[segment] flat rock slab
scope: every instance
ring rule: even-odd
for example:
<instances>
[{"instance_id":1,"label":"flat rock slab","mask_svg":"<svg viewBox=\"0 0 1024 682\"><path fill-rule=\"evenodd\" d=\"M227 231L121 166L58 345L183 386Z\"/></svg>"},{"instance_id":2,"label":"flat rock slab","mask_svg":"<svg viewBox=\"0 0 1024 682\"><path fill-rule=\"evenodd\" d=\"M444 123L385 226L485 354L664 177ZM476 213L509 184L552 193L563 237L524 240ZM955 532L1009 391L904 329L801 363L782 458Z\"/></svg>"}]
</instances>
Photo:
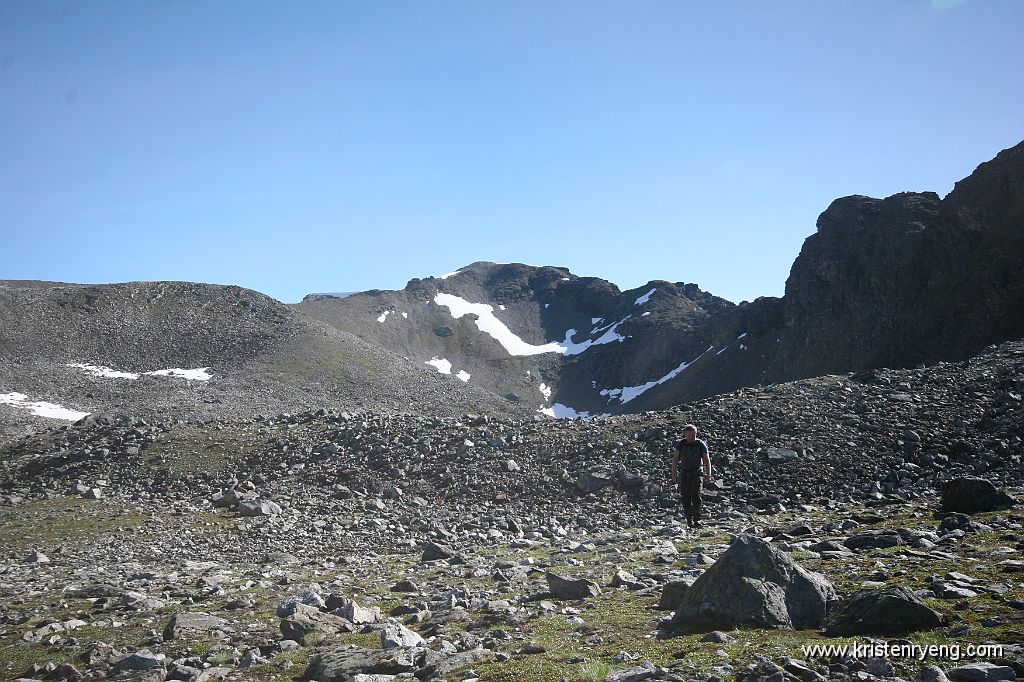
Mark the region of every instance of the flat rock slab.
<instances>
[{"instance_id":1,"label":"flat rock slab","mask_svg":"<svg viewBox=\"0 0 1024 682\"><path fill-rule=\"evenodd\" d=\"M353 645L339 645L324 649L314 654L303 678L322 682L343 682L358 674L395 675L412 671L418 668L417 662L426 651L421 648L400 648L385 650L369 649Z\"/></svg>"},{"instance_id":2,"label":"flat rock slab","mask_svg":"<svg viewBox=\"0 0 1024 682\"><path fill-rule=\"evenodd\" d=\"M953 668L947 672L947 676L956 682L999 682L1005 680L1011 681L1017 679L1013 668L985 662L979 662Z\"/></svg>"},{"instance_id":3,"label":"flat rock slab","mask_svg":"<svg viewBox=\"0 0 1024 682\"><path fill-rule=\"evenodd\" d=\"M495 661L495 653L487 649L474 649L444 657L440 660L427 665L415 672L414 676L418 679L425 680L429 679L444 678L455 671L468 666Z\"/></svg>"},{"instance_id":4,"label":"flat rock slab","mask_svg":"<svg viewBox=\"0 0 1024 682\"><path fill-rule=\"evenodd\" d=\"M893 586L879 589L862 591L840 604L829 616L825 625L825 634L832 636L871 635L896 636L943 626L945 618L938 612L930 608L913 591L901 586Z\"/></svg>"},{"instance_id":5,"label":"flat rock slab","mask_svg":"<svg viewBox=\"0 0 1024 682\"><path fill-rule=\"evenodd\" d=\"M669 625L669 630L681 633L709 632L715 630L728 630L743 626L807 629L820 627L837 599L834 587L823 575L806 570L787 555L764 540L748 535L738 535L717 561L702 574L685 593Z\"/></svg>"},{"instance_id":6,"label":"flat rock slab","mask_svg":"<svg viewBox=\"0 0 1024 682\"><path fill-rule=\"evenodd\" d=\"M576 579L566 578L549 571L545 575L550 591L556 598L569 600L584 599L601 594L601 587L596 583L586 579Z\"/></svg>"},{"instance_id":7,"label":"flat rock slab","mask_svg":"<svg viewBox=\"0 0 1024 682\"><path fill-rule=\"evenodd\" d=\"M225 619L205 613L186 612L174 615L167 624L163 632L163 636L165 640L177 639L192 634L202 633L222 627L228 623Z\"/></svg>"}]
</instances>

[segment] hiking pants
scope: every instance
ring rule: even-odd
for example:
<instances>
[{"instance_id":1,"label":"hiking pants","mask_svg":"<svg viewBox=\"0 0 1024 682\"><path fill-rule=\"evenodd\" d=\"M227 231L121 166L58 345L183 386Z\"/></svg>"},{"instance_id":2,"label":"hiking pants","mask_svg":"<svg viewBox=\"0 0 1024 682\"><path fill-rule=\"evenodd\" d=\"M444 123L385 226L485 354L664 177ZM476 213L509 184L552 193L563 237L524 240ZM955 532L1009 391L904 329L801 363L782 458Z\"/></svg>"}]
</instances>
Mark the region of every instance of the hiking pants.
<instances>
[{"instance_id":1,"label":"hiking pants","mask_svg":"<svg viewBox=\"0 0 1024 682\"><path fill-rule=\"evenodd\" d=\"M696 521L700 519L701 503L701 498L700 496L702 488L703 474L701 470L688 471L682 469L679 473L679 488L681 496L684 513L688 521Z\"/></svg>"}]
</instances>

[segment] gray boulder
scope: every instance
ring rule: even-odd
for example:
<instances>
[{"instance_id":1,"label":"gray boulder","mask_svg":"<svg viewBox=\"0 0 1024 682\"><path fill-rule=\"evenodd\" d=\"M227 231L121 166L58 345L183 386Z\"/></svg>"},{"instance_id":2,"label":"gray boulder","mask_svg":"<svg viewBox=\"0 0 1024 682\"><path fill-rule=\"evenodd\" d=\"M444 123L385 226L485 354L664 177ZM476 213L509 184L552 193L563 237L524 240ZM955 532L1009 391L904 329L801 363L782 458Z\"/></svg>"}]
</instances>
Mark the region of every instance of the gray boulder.
<instances>
[{"instance_id":1,"label":"gray boulder","mask_svg":"<svg viewBox=\"0 0 1024 682\"><path fill-rule=\"evenodd\" d=\"M339 614L348 621L355 624L367 624L378 623L381 619L381 613L379 608L375 607L363 607L359 605L353 600L350 600L339 609Z\"/></svg>"},{"instance_id":2,"label":"gray boulder","mask_svg":"<svg viewBox=\"0 0 1024 682\"><path fill-rule=\"evenodd\" d=\"M921 669L915 677L913 682L949 682L949 678L945 674L943 670L939 667L934 665L928 665Z\"/></svg>"},{"instance_id":3,"label":"gray boulder","mask_svg":"<svg viewBox=\"0 0 1024 682\"><path fill-rule=\"evenodd\" d=\"M583 599L601 594L601 587L596 583L586 579L573 579L560 576L548 570L545 575L550 591L555 598L570 600Z\"/></svg>"},{"instance_id":4,"label":"gray boulder","mask_svg":"<svg viewBox=\"0 0 1024 682\"><path fill-rule=\"evenodd\" d=\"M205 632L223 627L227 623L225 619L205 613L186 612L173 615L163 631L164 640L170 640Z\"/></svg>"},{"instance_id":5,"label":"gray boulder","mask_svg":"<svg viewBox=\"0 0 1024 682\"><path fill-rule=\"evenodd\" d=\"M580 474L576 480L575 485L580 492L586 495L597 491L603 488L614 484L614 480L611 472L604 468L593 468Z\"/></svg>"},{"instance_id":6,"label":"gray boulder","mask_svg":"<svg viewBox=\"0 0 1024 682\"><path fill-rule=\"evenodd\" d=\"M1005 680L1011 681L1017 679L1014 669L1008 666L998 665L986 662L978 662L956 667L947 672L948 677L956 682L999 682Z\"/></svg>"},{"instance_id":7,"label":"gray boulder","mask_svg":"<svg viewBox=\"0 0 1024 682\"><path fill-rule=\"evenodd\" d=\"M445 678L453 672L462 668L472 665L491 662L495 660L495 652L488 649L472 649L448 656L444 656L439 660L431 662L413 673L416 678L422 680Z\"/></svg>"},{"instance_id":8,"label":"gray boulder","mask_svg":"<svg viewBox=\"0 0 1024 682\"><path fill-rule=\"evenodd\" d=\"M739 535L719 559L701 575L685 593L669 624L670 630L687 633L727 630L742 626L806 629L820 627L837 599L834 587L823 575L806 570L785 554L765 541L748 535Z\"/></svg>"},{"instance_id":9,"label":"gray boulder","mask_svg":"<svg viewBox=\"0 0 1024 682\"><path fill-rule=\"evenodd\" d=\"M423 551L421 561L425 562L441 560L448 560L455 559L457 556L450 548L444 545L432 542L426 542L423 547Z\"/></svg>"},{"instance_id":10,"label":"gray boulder","mask_svg":"<svg viewBox=\"0 0 1024 682\"><path fill-rule=\"evenodd\" d=\"M302 678L322 682L343 682L358 674L377 675L396 675L417 669L417 661L425 650L420 648L398 648L386 650L368 649L353 645L337 645L324 649L313 655Z\"/></svg>"},{"instance_id":11,"label":"gray boulder","mask_svg":"<svg viewBox=\"0 0 1024 682\"><path fill-rule=\"evenodd\" d=\"M299 594L290 596L283 600L276 608L276 615L280 618L285 618L293 614L297 610L297 605L302 604L319 610L326 608L326 603L320 595L312 590L307 590Z\"/></svg>"},{"instance_id":12,"label":"gray boulder","mask_svg":"<svg viewBox=\"0 0 1024 682\"><path fill-rule=\"evenodd\" d=\"M322 632L328 634L335 634L339 632L352 632L354 628L351 622L336 615L322 612L317 609L301 604L296 604L295 611L289 616L281 621L280 627L283 638L303 642L306 636L314 632Z\"/></svg>"},{"instance_id":13,"label":"gray boulder","mask_svg":"<svg viewBox=\"0 0 1024 682\"><path fill-rule=\"evenodd\" d=\"M166 657L163 653L155 654L147 649L142 649L137 652L120 657L113 660L113 666L115 670L146 671L164 668Z\"/></svg>"},{"instance_id":14,"label":"gray boulder","mask_svg":"<svg viewBox=\"0 0 1024 682\"><path fill-rule=\"evenodd\" d=\"M663 610L674 610L679 607L686 592L693 583L695 579L691 578L684 578L680 580L669 581L663 586L660 600L657 608Z\"/></svg>"},{"instance_id":15,"label":"gray boulder","mask_svg":"<svg viewBox=\"0 0 1024 682\"><path fill-rule=\"evenodd\" d=\"M877 549L897 546L905 544L902 538L897 532L883 529L882 531L873 531L852 535L843 541L843 546L851 550Z\"/></svg>"},{"instance_id":16,"label":"gray boulder","mask_svg":"<svg viewBox=\"0 0 1024 682\"><path fill-rule=\"evenodd\" d=\"M780 464L798 459L799 455L796 451L781 448L769 447L764 449L762 453L768 464L772 465L776 464Z\"/></svg>"},{"instance_id":17,"label":"gray boulder","mask_svg":"<svg viewBox=\"0 0 1024 682\"><path fill-rule=\"evenodd\" d=\"M828 618L825 625L825 634L832 636L871 635L896 636L943 626L945 622L944 616L926 605L920 597L906 587L890 586L873 590L864 590L838 605Z\"/></svg>"},{"instance_id":18,"label":"gray boulder","mask_svg":"<svg viewBox=\"0 0 1024 682\"><path fill-rule=\"evenodd\" d=\"M1016 500L1004 492L999 490L988 480L975 477L963 477L946 481L943 485L941 491L941 507L944 512L959 512L968 514L992 511L1009 508L1016 504Z\"/></svg>"},{"instance_id":19,"label":"gray boulder","mask_svg":"<svg viewBox=\"0 0 1024 682\"><path fill-rule=\"evenodd\" d=\"M381 649L387 649L403 647L426 646L426 641L416 632L398 623L386 623L381 630Z\"/></svg>"}]
</instances>

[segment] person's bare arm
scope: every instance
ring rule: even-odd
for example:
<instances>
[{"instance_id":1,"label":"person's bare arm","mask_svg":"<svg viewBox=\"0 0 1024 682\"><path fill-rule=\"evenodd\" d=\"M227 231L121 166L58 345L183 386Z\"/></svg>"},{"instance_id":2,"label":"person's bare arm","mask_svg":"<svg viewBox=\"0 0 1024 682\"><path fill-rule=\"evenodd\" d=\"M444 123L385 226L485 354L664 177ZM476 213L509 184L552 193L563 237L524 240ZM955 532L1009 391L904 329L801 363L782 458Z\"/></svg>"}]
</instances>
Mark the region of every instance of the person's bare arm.
<instances>
[{"instance_id":1,"label":"person's bare arm","mask_svg":"<svg viewBox=\"0 0 1024 682\"><path fill-rule=\"evenodd\" d=\"M706 449L704 453L703 452L702 462L705 472L705 482L710 484L712 480L711 465L709 452Z\"/></svg>"}]
</instances>

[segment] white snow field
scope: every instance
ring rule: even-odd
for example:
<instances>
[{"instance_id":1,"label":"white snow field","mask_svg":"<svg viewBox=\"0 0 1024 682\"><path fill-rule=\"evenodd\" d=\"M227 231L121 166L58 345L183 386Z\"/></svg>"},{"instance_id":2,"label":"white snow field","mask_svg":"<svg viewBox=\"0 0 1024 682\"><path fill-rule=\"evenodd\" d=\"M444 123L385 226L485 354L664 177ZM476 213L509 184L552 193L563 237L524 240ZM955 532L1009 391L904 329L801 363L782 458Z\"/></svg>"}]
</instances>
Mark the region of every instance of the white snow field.
<instances>
[{"instance_id":1,"label":"white snow field","mask_svg":"<svg viewBox=\"0 0 1024 682\"><path fill-rule=\"evenodd\" d=\"M650 381L638 386L634 386L611 389L601 389L600 395L607 396L611 399L616 398L623 404L627 403L654 387L664 383L676 377L694 362L705 354L713 349L710 345L707 349L691 361L685 361L662 377L658 379Z\"/></svg>"},{"instance_id":2,"label":"white snow field","mask_svg":"<svg viewBox=\"0 0 1024 682\"><path fill-rule=\"evenodd\" d=\"M430 360L426 361L425 364L435 367L439 373L451 375L452 363L446 359L435 357Z\"/></svg>"},{"instance_id":3,"label":"white snow field","mask_svg":"<svg viewBox=\"0 0 1024 682\"><path fill-rule=\"evenodd\" d=\"M494 308L490 304L472 303L452 294L438 293L434 299L434 303L448 308L453 318L458 319L467 314L476 315L475 323L479 330L497 340L511 356L529 356L547 353L559 353L565 355L575 355L583 352L592 346L624 341L627 337L621 335L616 332L617 327L631 318L627 317L608 327L593 330L592 335L604 330L604 334L595 340L588 339L582 342L575 342L571 339L576 333L576 329L567 330L564 340L538 345L525 342L494 315Z\"/></svg>"},{"instance_id":4,"label":"white snow field","mask_svg":"<svg viewBox=\"0 0 1024 682\"><path fill-rule=\"evenodd\" d=\"M49 418L70 421L77 421L91 413L73 410L56 404L40 401L30 401L26 395L15 392L0 395L0 404L4 404L19 408L31 410L34 415Z\"/></svg>"},{"instance_id":5,"label":"white snow field","mask_svg":"<svg viewBox=\"0 0 1024 682\"><path fill-rule=\"evenodd\" d=\"M594 414L593 415L586 411L579 412L571 407L558 403L556 403L550 407L545 408L541 408L537 411L553 418L566 419L585 419L606 417L610 416L610 413Z\"/></svg>"},{"instance_id":6,"label":"white snow field","mask_svg":"<svg viewBox=\"0 0 1024 682\"><path fill-rule=\"evenodd\" d=\"M209 367L196 368L192 369L174 368L157 370L140 373L124 372L104 366L81 363L70 363L66 366L86 371L96 377L109 378L119 378L133 380L137 380L143 375L172 377L195 381L207 381L213 378L209 372Z\"/></svg>"},{"instance_id":7,"label":"white snow field","mask_svg":"<svg viewBox=\"0 0 1024 682\"><path fill-rule=\"evenodd\" d=\"M650 300L651 295L657 290L657 287L653 288L645 294L639 297L635 301L635 305L642 305L646 303Z\"/></svg>"},{"instance_id":8,"label":"white snow field","mask_svg":"<svg viewBox=\"0 0 1024 682\"><path fill-rule=\"evenodd\" d=\"M469 382L471 375L464 370L460 370L456 375L456 377L464 382Z\"/></svg>"}]
</instances>

